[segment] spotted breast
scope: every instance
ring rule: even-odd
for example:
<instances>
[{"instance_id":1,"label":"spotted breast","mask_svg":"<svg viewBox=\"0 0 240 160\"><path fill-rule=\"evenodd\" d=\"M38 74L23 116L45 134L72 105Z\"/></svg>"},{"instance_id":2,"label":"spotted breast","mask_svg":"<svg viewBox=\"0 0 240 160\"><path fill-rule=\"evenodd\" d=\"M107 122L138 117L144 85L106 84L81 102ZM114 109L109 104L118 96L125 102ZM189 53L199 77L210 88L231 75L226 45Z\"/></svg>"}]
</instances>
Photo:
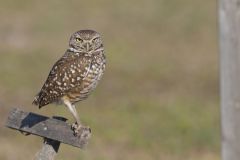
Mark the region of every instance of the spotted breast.
<instances>
[{"instance_id":1,"label":"spotted breast","mask_svg":"<svg viewBox=\"0 0 240 160\"><path fill-rule=\"evenodd\" d=\"M48 77L41 90L34 100L33 102L41 108L41 107L53 102L60 102L62 97L67 97L71 103L75 103L82 100L87 98L91 92L95 88L102 76L105 69L105 65L106 61L103 49L102 50L94 52L91 54L86 54L83 52L74 52L67 50L63 57L58 60L53 67Z\"/></svg>"}]
</instances>

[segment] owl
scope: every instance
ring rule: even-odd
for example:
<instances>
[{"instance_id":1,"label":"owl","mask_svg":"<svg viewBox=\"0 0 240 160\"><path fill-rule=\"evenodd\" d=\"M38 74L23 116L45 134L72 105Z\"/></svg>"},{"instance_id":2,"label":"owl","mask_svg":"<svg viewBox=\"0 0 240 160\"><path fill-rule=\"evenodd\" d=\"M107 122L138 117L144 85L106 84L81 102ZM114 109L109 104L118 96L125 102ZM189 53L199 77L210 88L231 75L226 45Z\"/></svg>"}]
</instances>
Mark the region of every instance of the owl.
<instances>
[{"instance_id":1,"label":"owl","mask_svg":"<svg viewBox=\"0 0 240 160\"><path fill-rule=\"evenodd\" d=\"M54 64L45 82L40 91L34 99L33 104L37 105L40 108L48 104L52 103L57 102L57 104L64 104L69 110L73 116L76 121L72 126L75 135L80 135L83 129L89 129L90 132L90 128L83 126L81 122L77 111L74 104L87 98L90 94L96 87L103 74L105 69L106 59L104 53L104 49L102 39L99 33L93 30L81 30L74 33L70 38L69 43L69 47L66 51L64 55Z\"/></svg>"}]
</instances>

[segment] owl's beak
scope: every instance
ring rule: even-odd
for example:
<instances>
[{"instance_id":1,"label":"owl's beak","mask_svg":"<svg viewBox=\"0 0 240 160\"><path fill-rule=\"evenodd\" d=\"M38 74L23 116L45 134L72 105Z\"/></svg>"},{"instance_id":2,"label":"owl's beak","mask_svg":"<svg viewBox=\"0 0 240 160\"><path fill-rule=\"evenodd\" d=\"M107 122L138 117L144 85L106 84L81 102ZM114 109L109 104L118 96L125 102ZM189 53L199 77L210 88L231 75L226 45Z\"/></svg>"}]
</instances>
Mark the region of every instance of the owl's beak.
<instances>
[{"instance_id":1,"label":"owl's beak","mask_svg":"<svg viewBox=\"0 0 240 160\"><path fill-rule=\"evenodd\" d=\"M86 46L86 50L88 53L90 46L88 42L87 41Z\"/></svg>"}]
</instances>

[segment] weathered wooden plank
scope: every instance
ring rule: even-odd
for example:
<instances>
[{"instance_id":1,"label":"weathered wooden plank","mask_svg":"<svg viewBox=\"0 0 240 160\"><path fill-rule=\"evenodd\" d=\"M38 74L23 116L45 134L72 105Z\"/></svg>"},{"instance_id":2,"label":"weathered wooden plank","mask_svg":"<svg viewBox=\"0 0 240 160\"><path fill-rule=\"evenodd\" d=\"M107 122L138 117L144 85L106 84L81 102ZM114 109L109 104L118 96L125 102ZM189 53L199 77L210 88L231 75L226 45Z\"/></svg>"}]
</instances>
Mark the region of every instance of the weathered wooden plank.
<instances>
[{"instance_id":1,"label":"weathered wooden plank","mask_svg":"<svg viewBox=\"0 0 240 160\"><path fill-rule=\"evenodd\" d=\"M6 124L7 127L21 131L46 138L51 139L67 144L77 147L82 148L87 144L90 137L91 133L85 133L85 136L81 136L80 138L73 135L73 130L71 129L71 125L63 121L51 118L33 113L29 112L25 112L19 109L15 108L10 112Z\"/></svg>"}]
</instances>

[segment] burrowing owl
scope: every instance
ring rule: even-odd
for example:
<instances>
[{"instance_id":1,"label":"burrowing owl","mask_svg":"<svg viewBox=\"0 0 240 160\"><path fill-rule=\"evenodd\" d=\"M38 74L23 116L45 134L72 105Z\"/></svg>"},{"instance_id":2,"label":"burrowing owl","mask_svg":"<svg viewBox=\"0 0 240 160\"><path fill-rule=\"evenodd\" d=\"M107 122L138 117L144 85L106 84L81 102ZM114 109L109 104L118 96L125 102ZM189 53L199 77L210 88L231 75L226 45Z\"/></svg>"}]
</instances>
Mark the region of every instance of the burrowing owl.
<instances>
[{"instance_id":1,"label":"burrowing owl","mask_svg":"<svg viewBox=\"0 0 240 160\"><path fill-rule=\"evenodd\" d=\"M74 117L76 121L76 125L73 125L75 135L81 132L81 129L84 128L80 121L80 119L74 104L79 101L86 99L89 95L95 88L102 76L105 69L105 58L103 45L101 37L96 31L90 30L81 30L74 33L71 37L69 43L69 47L65 53L53 66L49 74L47 79L42 88L32 103L36 105L40 108L50 103L57 102L63 103L67 107Z\"/></svg>"}]
</instances>

